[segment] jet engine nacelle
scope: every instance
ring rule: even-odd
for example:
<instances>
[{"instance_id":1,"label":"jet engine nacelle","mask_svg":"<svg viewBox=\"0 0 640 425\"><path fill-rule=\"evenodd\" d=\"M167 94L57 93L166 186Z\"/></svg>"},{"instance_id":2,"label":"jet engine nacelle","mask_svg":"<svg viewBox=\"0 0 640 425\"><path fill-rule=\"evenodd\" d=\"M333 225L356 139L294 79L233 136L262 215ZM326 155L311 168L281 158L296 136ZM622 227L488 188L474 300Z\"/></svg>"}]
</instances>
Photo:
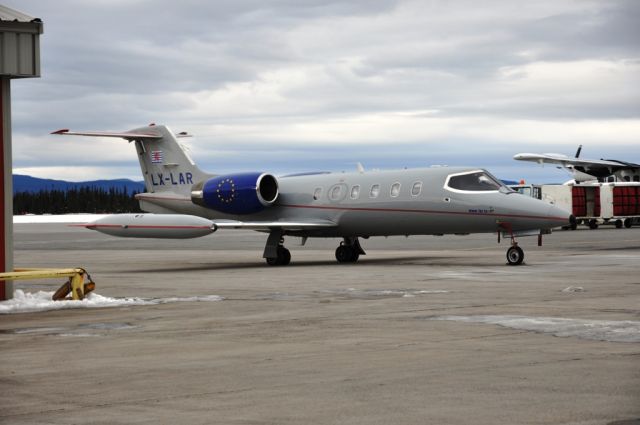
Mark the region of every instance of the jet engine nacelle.
<instances>
[{"instance_id":1,"label":"jet engine nacelle","mask_svg":"<svg viewBox=\"0 0 640 425\"><path fill-rule=\"evenodd\" d=\"M192 186L191 199L195 204L228 214L240 215L256 213L271 205L278 199L278 184L276 178L270 174L253 172L228 175L216 176Z\"/></svg>"}]
</instances>

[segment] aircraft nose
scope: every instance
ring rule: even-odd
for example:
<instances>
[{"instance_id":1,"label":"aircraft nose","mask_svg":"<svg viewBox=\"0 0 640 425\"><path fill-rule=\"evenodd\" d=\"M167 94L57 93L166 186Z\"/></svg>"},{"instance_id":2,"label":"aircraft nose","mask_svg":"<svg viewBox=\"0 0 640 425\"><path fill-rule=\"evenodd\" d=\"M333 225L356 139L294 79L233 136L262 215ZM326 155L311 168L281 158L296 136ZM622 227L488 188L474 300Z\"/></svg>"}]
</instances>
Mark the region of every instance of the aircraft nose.
<instances>
[{"instance_id":1,"label":"aircraft nose","mask_svg":"<svg viewBox=\"0 0 640 425\"><path fill-rule=\"evenodd\" d=\"M575 216L568 211L555 205L551 205L547 212L547 216L548 220L556 226L564 226L573 224L576 220Z\"/></svg>"}]
</instances>

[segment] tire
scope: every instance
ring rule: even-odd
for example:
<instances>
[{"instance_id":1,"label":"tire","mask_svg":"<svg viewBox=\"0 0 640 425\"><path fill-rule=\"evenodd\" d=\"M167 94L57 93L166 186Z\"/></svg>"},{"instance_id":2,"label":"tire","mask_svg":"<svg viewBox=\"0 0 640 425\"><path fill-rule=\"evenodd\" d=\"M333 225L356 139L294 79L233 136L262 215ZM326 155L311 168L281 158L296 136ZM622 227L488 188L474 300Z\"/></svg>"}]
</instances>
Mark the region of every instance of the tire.
<instances>
[{"instance_id":1,"label":"tire","mask_svg":"<svg viewBox=\"0 0 640 425\"><path fill-rule=\"evenodd\" d=\"M523 262L524 258L524 253L522 249L518 246L512 246L507 250L506 257L509 265L516 266L514 265L519 265Z\"/></svg>"},{"instance_id":2,"label":"tire","mask_svg":"<svg viewBox=\"0 0 640 425\"><path fill-rule=\"evenodd\" d=\"M278 247L278 255L279 265L287 265L290 263L291 259L291 255L289 250L282 246Z\"/></svg>"},{"instance_id":3,"label":"tire","mask_svg":"<svg viewBox=\"0 0 640 425\"><path fill-rule=\"evenodd\" d=\"M615 227L619 229L623 227L623 221L619 219L618 218L615 222Z\"/></svg>"},{"instance_id":4,"label":"tire","mask_svg":"<svg viewBox=\"0 0 640 425\"><path fill-rule=\"evenodd\" d=\"M588 224L590 229L594 230L598 228L598 222L594 219L591 220L590 219Z\"/></svg>"},{"instance_id":5,"label":"tire","mask_svg":"<svg viewBox=\"0 0 640 425\"><path fill-rule=\"evenodd\" d=\"M279 246L277 249L277 258L266 258L267 264L271 266L284 266L290 264L291 256L290 251L283 246Z\"/></svg>"},{"instance_id":6,"label":"tire","mask_svg":"<svg viewBox=\"0 0 640 425\"><path fill-rule=\"evenodd\" d=\"M341 245L336 249L335 254L336 260L340 263L344 263L353 262L352 258L355 256L353 255L355 251L350 247L346 245Z\"/></svg>"},{"instance_id":7,"label":"tire","mask_svg":"<svg viewBox=\"0 0 640 425\"><path fill-rule=\"evenodd\" d=\"M633 223L631 218L628 218L624 220L624 226L627 228L631 228Z\"/></svg>"}]
</instances>

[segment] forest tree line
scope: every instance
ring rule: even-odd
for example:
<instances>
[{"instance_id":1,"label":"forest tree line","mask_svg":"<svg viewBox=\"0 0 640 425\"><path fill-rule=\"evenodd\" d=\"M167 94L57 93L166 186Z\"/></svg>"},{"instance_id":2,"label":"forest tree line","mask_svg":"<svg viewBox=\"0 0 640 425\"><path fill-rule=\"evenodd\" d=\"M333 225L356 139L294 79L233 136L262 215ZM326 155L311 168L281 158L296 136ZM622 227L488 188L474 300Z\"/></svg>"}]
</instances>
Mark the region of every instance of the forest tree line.
<instances>
[{"instance_id":1,"label":"forest tree line","mask_svg":"<svg viewBox=\"0 0 640 425\"><path fill-rule=\"evenodd\" d=\"M38 192L19 192L14 194L13 203L13 215L30 214L56 214L79 213L130 213L141 212L138 202L134 197L139 192L128 193L126 187L121 189L113 187L107 190L102 188L90 187L82 187L65 190L42 190Z\"/></svg>"}]
</instances>

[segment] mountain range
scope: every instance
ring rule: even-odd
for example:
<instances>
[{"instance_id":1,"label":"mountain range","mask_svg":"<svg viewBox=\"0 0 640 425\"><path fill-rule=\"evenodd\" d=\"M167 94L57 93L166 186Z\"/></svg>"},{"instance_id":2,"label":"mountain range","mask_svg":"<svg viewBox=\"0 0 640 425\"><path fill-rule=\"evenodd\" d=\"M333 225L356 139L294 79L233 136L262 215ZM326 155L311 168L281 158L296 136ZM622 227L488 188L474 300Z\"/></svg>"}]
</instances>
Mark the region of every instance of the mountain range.
<instances>
[{"instance_id":1,"label":"mountain range","mask_svg":"<svg viewBox=\"0 0 640 425\"><path fill-rule=\"evenodd\" d=\"M113 188L121 189L126 188L128 193L137 192L145 192L144 181L135 181L128 179L98 180L78 182L70 182L61 180L45 179L33 177L26 175L19 175L13 174L13 193L28 192L32 193L49 190L60 190L65 191L85 187L99 188L106 190Z\"/></svg>"}]
</instances>

